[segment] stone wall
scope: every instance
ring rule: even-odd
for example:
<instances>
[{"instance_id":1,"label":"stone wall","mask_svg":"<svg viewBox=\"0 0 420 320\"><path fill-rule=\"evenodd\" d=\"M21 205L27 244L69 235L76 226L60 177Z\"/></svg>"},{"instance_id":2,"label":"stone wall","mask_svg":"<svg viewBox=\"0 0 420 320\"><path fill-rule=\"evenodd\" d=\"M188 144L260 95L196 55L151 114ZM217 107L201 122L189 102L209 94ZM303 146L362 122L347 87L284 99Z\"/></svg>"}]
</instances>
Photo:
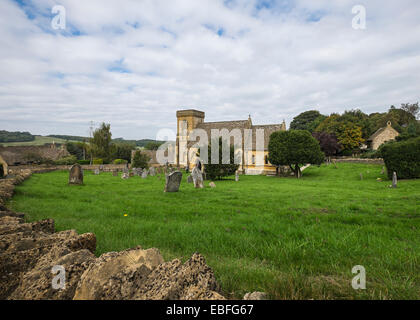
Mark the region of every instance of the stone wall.
<instances>
[{"instance_id":1,"label":"stone wall","mask_svg":"<svg viewBox=\"0 0 420 320\"><path fill-rule=\"evenodd\" d=\"M382 158L371 159L359 158L334 158L336 159L331 159L337 162L353 163L368 164L373 164L384 165L384 162Z\"/></svg>"},{"instance_id":2,"label":"stone wall","mask_svg":"<svg viewBox=\"0 0 420 320\"><path fill-rule=\"evenodd\" d=\"M24 214L11 211L5 205L6 201L12 197L15 185L30 177L33 172L44 172L58 169L54 168L23 169L14 170L14 176L0 181L0 299L48 299L59 300L82 299L125 299L225 299L220 293L220 288L211 269L200 254L196 253L184 264L178 259L165 262L158 249L144 249L137 247L119 252L106 253L97 258L94 254L96 247L96 236L91 233L79 234L74 230L55 232L54 220L50 219L30 223L24 222ZM54 290L52 283L54 275L52 271L54 266L63 266L65 271L65 288Z\"/></svg>"}]
</instances>

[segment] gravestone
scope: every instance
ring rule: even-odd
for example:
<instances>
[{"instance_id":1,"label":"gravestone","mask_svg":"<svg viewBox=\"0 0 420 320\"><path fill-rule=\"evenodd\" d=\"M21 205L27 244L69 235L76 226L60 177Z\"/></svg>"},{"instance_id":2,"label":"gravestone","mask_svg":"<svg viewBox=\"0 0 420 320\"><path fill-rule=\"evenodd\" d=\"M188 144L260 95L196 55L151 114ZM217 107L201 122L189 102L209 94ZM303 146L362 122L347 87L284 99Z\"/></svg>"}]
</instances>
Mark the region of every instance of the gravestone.
<instances>
[{"instance_id":1,"label":"gravestone","mask_svg":"<svg viewBox=\"0 0 420 320\"><path fill-rule=\"evenodd\" d=\"M82 167L78 164L74 164L70 169L69 174L69 184L83 184L83 171Z\"/></svg>"},{"instance_id":2,"label":"gravestone","mask_svg":"<svg viewBox=\"0 0 420 320\"><path fill-rule=\"evenodd\" d=\"M165 185L164 192L178 192L182 179L182 174L180 171L176 171L166 176L166 180Z\"/></svg>"},{"instance_id":3,"label":"gravestone","mask_svg":"<svg viewBox=\"0 0 420 320\"><path fill-rule=\"evenodd\" d=\"M121 177L123 179L129 179L129 174L124 172L123 173Z\"/></svg>"},{"instance_id":4,"label":"gravestone","mask_svg":"<svg viewBox=\"0 0 420 320\"><path fill-rule=\"evenodd\" d=\"M100 165L99 168L100 171L104 171L104 165Z\"/></svg>"},{"instance_id":5,"label":"gravestone","mask_svg":"<svg viewBox=\"0 0 420 320\"><path fill-rule=\"evenodd\" d=\"M97 175L101 174L100 173L100 170L98 168L94 170L94 174Z\"/></svg>"},{"instance_id":6,"label":"gravestone","mask_svg":"<svg viewBox=\"0 0 420 320\"><path fill-rule=\"evenodd\" d=\"M215 188L216 186L214 182L210 182L209 185L211 188Z\"/></svg>"},{"instance_id":7,"label":"gravestone","mask_svg":"<svg viewBox=\"0 0 420 320\"><path fill-rule=\"evenodd\" d=\"M194 187L197 188L204 188L203 181L203 176L201 170L200 171L196 165L192 171L191 175L193 179Z\"/></svg>"},{"instance_id":8,"label":"gravestone","mask_svg":"<svg viewBox=\"0 0 420 320\"><path fill-rule=\"evenodd\" d=\"M147 170L146 170L144 171L143 171L141 176L143 179L147 178L148 174Z\"/></svg>"},{"instance_id":9,"label":"gravestone","mask_svg":"<svg viewBox=\"0 0 420 320\"><path fill-rule=\"evenodd\" d=\"M381 175L383 175L385 170L385 169L384 165L382 168Z\"/></svg>"},{"instance_id":10,"label":"gravestone","mask_svg":"<svg viewBox=\"0 0 420 320\"><path fill-rule=\"evenodd\" d=\"M396 188L397 186L397 176L396 172L393 172L392 183L392 188Z\"/></svg>"},{"instance_id":11,"label":"gravestone","mask_svg":"<svg viewBox=\"0 0 420 320\"><path fill-rule=\"evenodd\" d=\"M149 170L149 175L151 176L155 176L156 172L155 173L155 168L153 167L152 166Z\"/></svg>"},{"instance_id":12,"label":"gravestone","mask_svg":"<svg viewBox=\"0 0 420 320\"><path fill-rule=\"evenodd\" d=\"M187 178L187 183L193 183L193 179L192 175L189 175Z\"/></svg>"},{"instance_id":13,"label":"gravestone","mask_svg":"<svg viewBox=\"0 0 420 320\"><path fill-rule=\"evenodd\" d=\"M235 181L238 182L239 180L239 173L237 169L235 172Z\"/></svg>"},{"instance_id":14,"label":"gravestone","mask_svg":"<svg viewBox=\"0 0 420 320\"><path fill-rule=\"evenodd\" d=\"M363 180L363 175L364 174L360 173L360 180Z\"/></svg>"},{"instance_id":15,"label":"gravestone","mask_svg":"<svg viewBox=\"0 0 420 320\"><path fill-rule=\"evenodd\" d=\"M113 169L115 170L112 171L113 175L114 176L118 176L118 170Z\"/></svg>"},{"instance_id":16,"label":"gravestone","mask_svg":"<svg viewBox=\"0 0 420 320\"><path fill-rule=\"evenodd\" d=\"M123 173L129 174L129 169L127 166L125 168L124 166Z\"/></svg>"}]
</instances>

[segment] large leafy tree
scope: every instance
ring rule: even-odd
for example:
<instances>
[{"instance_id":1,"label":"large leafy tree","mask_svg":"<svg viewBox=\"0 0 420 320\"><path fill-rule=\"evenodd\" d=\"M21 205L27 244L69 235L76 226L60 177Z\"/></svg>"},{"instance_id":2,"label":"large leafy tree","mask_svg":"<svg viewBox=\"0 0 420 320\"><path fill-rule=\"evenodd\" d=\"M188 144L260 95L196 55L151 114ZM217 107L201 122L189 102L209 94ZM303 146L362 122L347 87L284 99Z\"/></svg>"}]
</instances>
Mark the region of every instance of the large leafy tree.
<instances>
[{"instance_id":1,"label":"large leafy tree","mask_svg":"<svg viewBox=\"0 0 420 320\"><path fill-rule=\"evenodd\" d=\"M110 160L112 148L111 143L112 138L112 134L110 130L110 124L102 123L100 127L93 132L93 136L90 140L90 144L92 152L95 157L98 157L108 161Z\"/></svg>"},{"instance_id":2,"label":"large leafy tree","mask_svg":"<svg viewBox=\"0 0 420 320\"><path fill-rule=\"evenodd\" d=\"M114 160L117 159L123 159L130 163L131 159L131 155L132 151L133 150L137 147L133 144L129 143L115 143L117 144L113 144L111 148L112 152L111 158Z\"/></svg>"},{"instance_id":3,"label":"large leafy tree","mask_svg":"<svg viewBox=\"0 0 420 320\"><path fill-rule=\"evenodd\" d=\"M336 136L332 132L332 134L325 132L315 132L311 134L313 135L313 137L317 139L320 145L321 149L325 154L328 158L329 157L339 154L337 153L341 150L341 146Z\"/></svg>"},{"instance_id":4,"label":"large leafy tree","mask_svg":"<svg viewBox=\"0 0 420 320\"><path fill-rule=\"evenodd\" d=\"M144 153L139 150L137 150L134 155L133 157L131 166L134 168L140 168L147 169L149 166L150 157L145 153Z\"/></svg>"},{"instance_id":5,"label":"large leafy tree","mask_svg":"<svg viewBox=\"0 0 420 320\"><path fill-rule=\"evenodd\" d=\"M318 142L307 130L291 130L287 131L278 131L271 134L268 148L269 152L269 159L270 163L280 166L288 165L298 179L302 176L300 165L309 164L321 164L323 161L325 156L321 150Z\"/></svg>"},{"instance_id":6,"label":"large leafy tree","mask_svg":"<svg viewBox=\"0 0 420 320\"><path fill-rule=\"evenodd\" d=\"M295 117L294 118L290 125L290 129L297 130L307 130L312 133L316 128L326 117L316 110L309 110L311 111L306 111L302 113Z\"/></svg>"}]
</instances>

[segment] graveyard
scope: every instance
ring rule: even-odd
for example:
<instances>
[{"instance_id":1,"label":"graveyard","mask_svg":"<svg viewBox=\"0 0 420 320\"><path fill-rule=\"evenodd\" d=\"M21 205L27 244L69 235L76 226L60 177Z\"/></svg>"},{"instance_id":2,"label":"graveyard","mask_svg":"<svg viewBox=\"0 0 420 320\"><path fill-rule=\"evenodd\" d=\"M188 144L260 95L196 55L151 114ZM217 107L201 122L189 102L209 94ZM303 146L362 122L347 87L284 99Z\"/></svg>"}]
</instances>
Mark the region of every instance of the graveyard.
<instances>
[{"instance_id":1,"label":"graveyard","mask_svg":"<svg viewBox=\"0 0 420 320\"><path fill-rule=\"evenodd\" d=\"M245 292L259 291L266 292L271 299L417 299L420 291L420 218L418 210L420 183L417 179L399 180L396 188L389 188L392 182L382 170L382 165L349 163L339 163L335 166L323 164L306 168L301 178L240 175L237 182L234 175L220 180L203 182L204 188L195 188L193 183L187 183L189 173L183 171L179 192L164 192L165 174L159 173L154 176L131 176L121 179L122 173L84 171L83 185L69 184L69 171L63 170L33 175L15 188L15 194L7 204L13 211L25 213L25 219L30 222L49 218L55 219L56 231L74 229L80 234L92 231L97 237L96 256L109 251L119 251L140 245L144 248L158 248L165 259L180 258L184 261L196 252L205 255L207 264L213 269L225 297L233 299L242 298ZM354 265L364 265L367 270L367 290L353 290L351 280L354 276L351 271Z\"/></svg>"}]
</instances>

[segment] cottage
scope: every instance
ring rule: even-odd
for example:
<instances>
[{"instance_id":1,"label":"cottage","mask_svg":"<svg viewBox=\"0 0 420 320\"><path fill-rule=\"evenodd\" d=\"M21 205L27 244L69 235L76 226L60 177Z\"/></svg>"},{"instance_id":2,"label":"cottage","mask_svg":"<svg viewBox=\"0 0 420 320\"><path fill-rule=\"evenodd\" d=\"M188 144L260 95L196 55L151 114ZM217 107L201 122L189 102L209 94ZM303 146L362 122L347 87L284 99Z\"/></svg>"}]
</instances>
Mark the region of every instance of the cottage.
<instances>
[{"instance_id":1,"label":"cottage","mask_svg":"<svg viewBox=\"0 0 420 320\"><path fill-rule=\"evenodd\" d=\"M391 123L392 122L388 121L387 126L379 129L372 135L368 138L367 143L368 141L368 147L373 150L378 150L379 146L388 141L393 140L400 134L393 128L392 129Z\"/></svg>"}]
</instances>

